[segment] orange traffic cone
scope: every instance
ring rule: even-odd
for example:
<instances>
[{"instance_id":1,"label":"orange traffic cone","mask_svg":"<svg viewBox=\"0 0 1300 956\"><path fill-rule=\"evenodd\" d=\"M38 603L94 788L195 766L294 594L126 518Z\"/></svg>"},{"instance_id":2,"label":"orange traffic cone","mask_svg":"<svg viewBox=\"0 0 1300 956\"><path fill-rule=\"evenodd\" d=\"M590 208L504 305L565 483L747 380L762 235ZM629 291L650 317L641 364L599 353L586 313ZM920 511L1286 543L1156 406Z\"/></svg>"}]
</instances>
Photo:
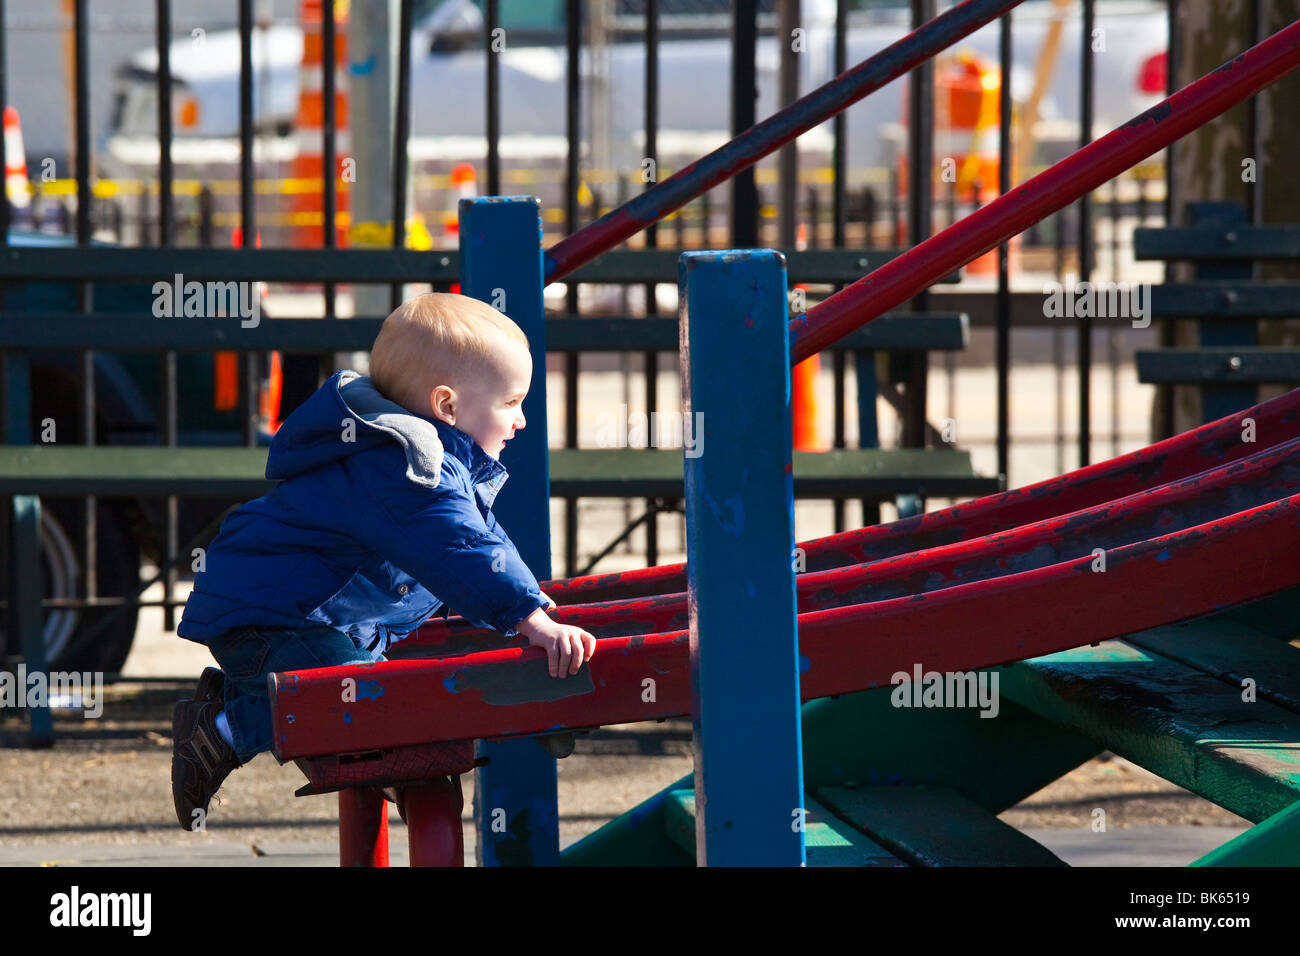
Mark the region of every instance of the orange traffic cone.
<instances>
[{"instance_id":1,"label":"orange traffic cone","mask_svg":"<svg viewBox=\"0 0 1300 956\"><path fill-rule=\"evenodd\" d=\"M815 354L793 367L791 374L793 433L793 445L796 451L817 451L823 449L818 428L815 386L820 367L820 354ZM803 250L808 247L806 225L800 223L797 234L796 249ZM805 284L796 284L795 289L807 290Z\"/></svg>"},{"instance_id":2,"label":"orange traffic cone","mask_svg":"<svg viewBox=\"0 0 1300 956\"><path fill-rule=\"evenodd\" d=\"M18 111L13 107L5 107L3 116L6 158L5 180L7 197L13 211L20 216L25 216L30 212L31 198L25 158L25 152Z\"/></svg>"},{"instance_id":3,"label":"orange traffic cone","mask_svg":"<svg viewBox=\"0 0 1300 956\"><path fill-rule=\"evenodd\" d=\"M466 198L472 198L478 196L476 170L472 163L462 162L455 166L450 175L451 184L455 190L456 204L454 209L444 214L443 227L444 239L448 248L456 247L459 242L459 200ZM451 292L459 294L461 290L460 283L453 283L450 287Z\"/></svg>"},{"instance_id":4,"label":"orange traffic cone","mask_svg":"<svg viewBox=\"0 0 1300 956\"><path fill-rule=\"evenodd\" d=\"M324 119L322 9L321 0L302 0L303 55L300 73L300 93L295 128L298 151L291 164L291 177L294 181L290 198L292 246L318 249L324 245L324 165L322 132ZM346 219L349 195L342 177L343 165L350 150L346 67L348 3L335 3L337 29L335 47L336 60L335 77L336 168L330 173L335 176L338 218ZM347 230L336 222L334 226L336 247L345 247Z\"/></svg>"}]
</instances>

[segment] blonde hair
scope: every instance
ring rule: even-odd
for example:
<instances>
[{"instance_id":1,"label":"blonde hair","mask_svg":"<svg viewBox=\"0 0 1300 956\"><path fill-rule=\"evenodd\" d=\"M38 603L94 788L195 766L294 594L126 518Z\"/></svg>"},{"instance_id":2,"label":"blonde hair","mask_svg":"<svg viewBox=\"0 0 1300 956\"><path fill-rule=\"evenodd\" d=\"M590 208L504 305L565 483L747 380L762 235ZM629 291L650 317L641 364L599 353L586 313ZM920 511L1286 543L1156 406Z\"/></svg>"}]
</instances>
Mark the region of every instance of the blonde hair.
<instances>
[{"instance_id":1,"label":"blonde hair","mask_svg":"<svg viewBox=\"0 0 1300 956\"><path fill-rule=\"evenodd\" d=\"M457 386L465 377L483 374L495 366L502 340L515 340L528 349L528 338L515 322L482 301L458 294L434 293L420 295L402 304L387 317L370 351L370 377L375 387L389 399L418 414L430 414L430 392L439 385Z\"/></svg>"}]
</instances>

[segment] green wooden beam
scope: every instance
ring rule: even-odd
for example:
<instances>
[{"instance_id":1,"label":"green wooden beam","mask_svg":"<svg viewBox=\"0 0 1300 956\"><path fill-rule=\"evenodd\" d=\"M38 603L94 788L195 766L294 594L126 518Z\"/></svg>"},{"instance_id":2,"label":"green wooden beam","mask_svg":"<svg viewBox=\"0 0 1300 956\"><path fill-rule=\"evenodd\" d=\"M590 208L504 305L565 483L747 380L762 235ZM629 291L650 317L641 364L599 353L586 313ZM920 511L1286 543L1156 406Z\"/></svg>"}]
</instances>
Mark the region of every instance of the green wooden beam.
<instances>
[{"instance_id":1,"label":"green wooden beam","mask_svg":"<svg viewBox=\"0 0 1300 956\"><path fill-rule=\"evenodd\" d=\"M1198 261L1288 260L1300 257L1300 226L1253 226L1229 223L1211 224L1172 228L1137 228L1134 232L1134 255L1138 260L1167 259Z\"/></svg>"},{"instance_id":2,"label":"green wooden beam","mask_svg":"<svg viewBox=\"0 0 1300 956\"><path fill-rule=\"evenodd\" d=\"M1300 802L1299 800L1190 864L1195 867L1230 866L1281 866L1294 867L1300 864Z\"/></svg>"},{"instance_id":3,"label":"green wooden beam","mask_svg":"<svg viewBox=\"0 0 1300 956\"><path fill-rule=\"evenodd\" d=\"M827 807L912 866L1017 866L1056 867L1067 865L1045 847L947 787L821 787L815 794Z\"/></svg>"},{"instance_id":4,"label":"green wooden beam","mask_svg":"<svg viewBox=\"0 0 1300 956\"><path fill-rule=\"evenodd\" d=\"M1001 685L1003 696L1049 719L1093 738L1112 751L1248 820L1260 822L1300 798L1300 716L1263 699L1248 703L1236 687L1180 663L1122 641L1112 640L1015 664L1004 669Z\"/></svg>"},{"instance_id":5,"label":"green wooden beam","mask_svg":"<svg viewBox=\"0 0 1300 956\"><path fill-rule=\"evenodd\" d=\"M228 446L169 448L154 446L59 446L54 444L0 447L0 493L135 495L166 494L219 497L255 497L267 492L273 484L264 478L267 449ZM968 452L907 449L843 449L826 452L795 452L795 493L801 497L830 497L837 494L889 496L904 491L959 497L999 490L999 480L973 474ZM682 448L614 449L551 449L550 454L551 494L600 497L683 496L683 452Z\"/></svg>"},{"instance_id":6,"label":"green wooden beam","mask_svg":"<svg viewBox=\"0 0 1300 956\"><path fill-rule=\"evenodd\" d=\"M1138 381L1150 384L1239 383L1250 384L1276 384L1300 381L1300 349L1259 346L1169 348L1156 350L1140 350L1136 352Z\"/></svg>"},{"instance_id":7,"label":"green wooden beam","mask_svg":"<svg viewBox=\"0 0 1300 956\"><path fill-rule=\"evenodd\" d=\"M811 795L805 794L804 800L805 854L807 866L852 867L904 867L908 865L859 830L841 820ZM694 858L695 852L695 795L693 789L681 788L670 792L666 798L664 816L666 831L676 845Z\"/></svg>"}]
</instances>

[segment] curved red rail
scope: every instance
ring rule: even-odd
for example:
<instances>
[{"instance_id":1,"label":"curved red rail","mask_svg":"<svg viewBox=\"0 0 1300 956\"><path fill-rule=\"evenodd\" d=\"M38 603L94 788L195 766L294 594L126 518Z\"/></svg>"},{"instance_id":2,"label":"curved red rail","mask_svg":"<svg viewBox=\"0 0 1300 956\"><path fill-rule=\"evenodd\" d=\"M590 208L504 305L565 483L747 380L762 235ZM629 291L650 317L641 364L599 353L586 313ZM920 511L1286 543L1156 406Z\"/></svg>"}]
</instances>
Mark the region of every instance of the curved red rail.
<instances>
[{"instance_id":1,"label":"curved red rail","mask_svg":"<svg viewBox=\"0 0 1300 956\"><path fill-rule=\"evenodd\" d=\"M1171 534L1119 547L1108 553L1106 571L1093 571L1091 556L930 593L798 615L803 700L888 685L897 672L970 670L1026 659L1194 617L1300 585L1300 494ZM279 760L452 740L490 738L680 716L691 713L689 633L680 631L608 639L576 676L550 678L544 652L537 648L510 648L430 661L392 661L272 675L275 753ZM342 680L357 681L356 701L342 702Z\"/></svg>"}]
</instances>

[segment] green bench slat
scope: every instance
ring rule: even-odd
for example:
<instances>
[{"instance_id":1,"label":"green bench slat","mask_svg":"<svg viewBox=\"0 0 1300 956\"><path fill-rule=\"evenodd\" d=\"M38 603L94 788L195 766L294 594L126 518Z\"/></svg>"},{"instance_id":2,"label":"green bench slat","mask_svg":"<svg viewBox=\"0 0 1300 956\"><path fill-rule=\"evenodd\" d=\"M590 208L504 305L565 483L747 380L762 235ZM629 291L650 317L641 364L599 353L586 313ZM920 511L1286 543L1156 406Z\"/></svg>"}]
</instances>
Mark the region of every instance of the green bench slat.
<instances>
[{"instance_id":1,"label":"green bench slat","mask_svg":"<svg viewBox=\"0 0 1300 956\"><path fill-rule=\"evenodd\" d=\"M0 348L29 349L83 348L99 351L144 351L167 349L179 351L238 350L369 351L382 326L383 318L318 319L261 317L257 324L244 327L242 318L160 318L152 316L148 303L143 303L140 314L0 314ZM556 351L678 350L678 320L669 318L595 317L556 317L547 320L547 350ZM961 350L968 344L968 321L962 313L882 316L830 346L830 350Z\"/></svg>"},{"instance_id":2,"label":"green bench slat","mask_svg":"<svg viewBox=\"0 0 1300 956\"><path fill-rule=\"evenodd\" d=\"M255 497L266 493L273 484L264 478L267 449L241 447L75 446L36 445L0 447L0 493L131 495L168 494L217 497ZM918 489L924 494L962 496L999 488L998 480L972 474L967 451L852 449L821 453L794 452L795 492L803 497L886 494ZM550 456L552 496L633 497L650 495L683 496L683 449L629 449L551 449Z\"/></svg>"},{"instance_id":3,"label":"green bench slat","mask_svg":"<svg viewBox=\"0 0 1300 956\"><path fill-rule=\"evenodd\" d=\"M837 449L825 452L793 452L794 485L796 497L816 497L890 495L909 490L925 496L961 497L999 490L999 480L974 474L967 451L907 449ZM683 451L679 448L604 448L600 449L553 449L550 454L551 491L554 496L583 495L598 497L683 496ZM707 454L707 439L701 450Z\"/></svg>"},{"instance_id":4,"label":"green bench slat","mask_svg":"<svg viewBox=\"0 0 1300 956\"><path fill-rule=\"evenodd\" d=\"M458 282L460 256L456 250L434 251L355 249L263 249L259 250L116 247L100 246L50 248L9 246L0 257L0 278L14 280L170 282L178 272L188 281L255 281L300 283L351 282L389 283ZM573 271L564 281L594 283L664 282L676 285L680 249L612 250ZM785 250L790 283L846 283L855 281L901 253L898 249L867 250ZM961 276L956 271L938 281L957 282Z\"/></svg>"},{"instance_id":5,"label":"green bench slat","mask_svg":"<svg viewBox=\"0 0 1300 956\"><path fill-rule=\"evenodd\" d=\"M1067 865L1044 846L949 788L938 787L873 786L852 788L837 786L818 789L815 794L825 806L911 865L925 866L1020 866L1059 867Z\"/></svg>"},{"instance_id":6,"label":"green bench slat","mask_svg":"<svg viewBox=\"0 0 1300 956\"><path fill-rule=\"evenodd\" d=\"M1226 223L1167 228L1137 228L1134 232L1134 256L1138 260L1169 259L1204 261L1279 260L1300 258L1300 226L1252 226L1242 223Z\"/></svg>"},{"instance_id":7,"label":"green bench slat","mask_svg":"<svg viewBox=\"0 0 1300 956\"><path fill-rule=\"evenodd\" d=\"M857 830L842 821L811 796L805 794L805 857L808 866L851 867L903 867L907 864ZM680 789L669 792L664 807L665 832L676 845L693 857L696 853L694 792L690 789Z\"/></svg>"},{"instance_id":8,"label":"green bench slat","mask_svg":"<svg viewBox=\"0 0 1300 956\"><path fill-rule=\"evenodd\" d=\"M1246 678L1253 680L1256 697L1300 715L1300 648L1239 623L1208 618L1156 628L1126 637L1127 642L1217 678L1240 690Z\"/></svg>"},{"instance_id":9,"label":"green bench slat","mask_svg":"<svg viewBox=\"0 0 1300 956\"><path fill-rule=\"evenodd\" d=\"M336 282L456 282L460 276L457 251L424 251L389 249L227 249L91 246L80 247L6 247L0 258L0 278L14 280L172 282L178 272L187 281L251 281L315 283Z\"/></svg>"},{"instance_id":10,"label":"green bench slat","mask_svg":"<svg viewBox=\"0 0 1300 956\"><path fill-rule=\"evenodd\" d=\"M678 320L674 318L566 317L549 319L547 325L547 350L617 351L654 349L664 351L677 351L679 344ZM911 315L883 315L828 347L831 351L854 350L960 350L968 346L968 318L960 312Z\"/></svg>"},{"instance_id":11,"label":"green bench slat","mask_svg":"<svg viewBox=\"0 0 1300 956\"><path fill-rule=\"evenodd\" d=\"M73 446L36 445L0 447L0 493L36 493L50 495L96 494L105 496L122 495L174 494L183 496L255 498L268 492L273 484L265 479L267 449L235 446L168 448L153 446Z\"/></svg>"},{"instance_id":12,"label":"green bench slat","mask_svg":"<svg viewBox=\"0 0 1300 956\"><path fill-rule=\"evenodd\" d=\"M1138 381L1150 384L1184 384L1214 382L1235 383L1278 384L1300 381L1300 349L1238 346L1209 348L1169 348L1157 350L1139 350L1136 354ZM1239 368L1234 369L1231 364L1233 358L1240 359Z\"/></svg>"},{"instance_id":13,"label":"green bench slat","mask_svg":"<svg viewBox=\"0 0 1300 956\"><path fill-rule=\"evenodd\" d=\"M1157 318L1237 318L1248 319L1290 317L1300 313L1300 284L1268 283L1207 282L1157 284L1151 287L1151 314Z\"/></svg>"},{"instance_id":14,"label":"green bench slat","mask_svg":"<svg viewBox=\"0 0 1300 956\"><path fill-rule=\"evenodd\" d=\"M1264 700L1243 702L1240 688L1161 655L1123 641L1111 640L1094 647L1079 648L1011 665L1002 670L1000 690L1005 697L1039 715L1097 739L1104 747L1254 823L1263 820L1300 799L1300 715Z\"/></svg>"}]
</instances>

